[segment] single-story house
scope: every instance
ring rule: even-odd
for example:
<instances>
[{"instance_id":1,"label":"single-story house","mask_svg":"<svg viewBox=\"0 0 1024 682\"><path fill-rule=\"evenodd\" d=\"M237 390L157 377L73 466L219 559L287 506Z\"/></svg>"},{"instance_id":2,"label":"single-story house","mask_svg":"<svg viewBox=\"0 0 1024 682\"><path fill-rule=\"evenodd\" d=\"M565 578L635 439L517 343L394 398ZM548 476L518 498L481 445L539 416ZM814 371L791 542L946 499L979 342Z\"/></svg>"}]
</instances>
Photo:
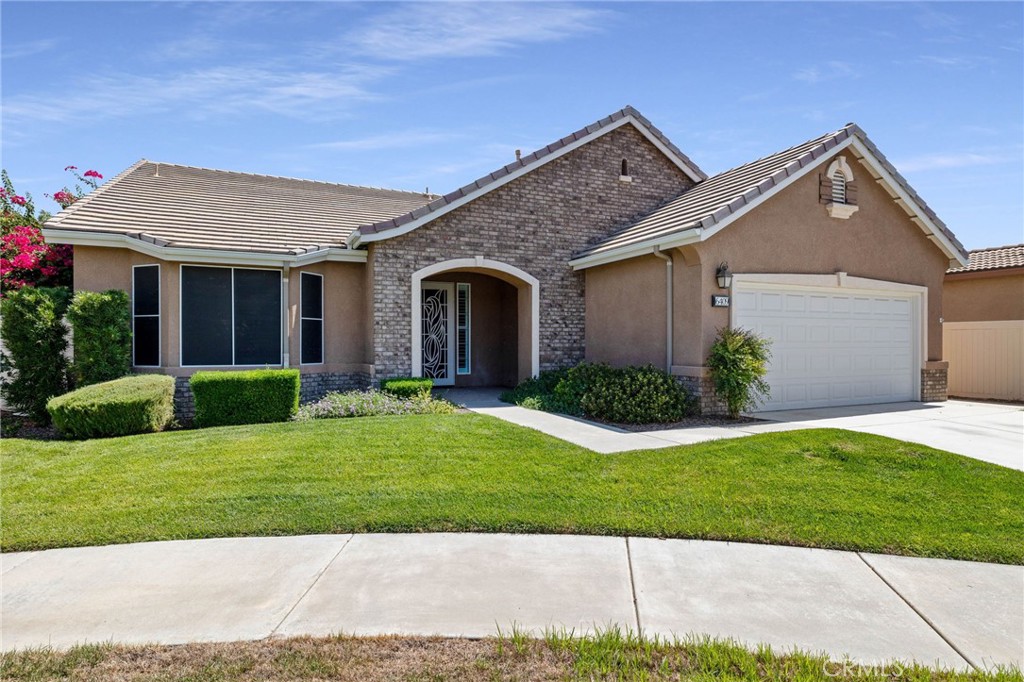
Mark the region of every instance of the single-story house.
<instances>
[{"instance_id":1,"label":"single-story house","mask_svg":"<svg viewBox=\"0 0 1024 682\"><path fill-rule=\"evenodd\" d=\"M945 357L949 363L949 394L964 398L1024 401L1024 244L970 250L968 264L947 270L943 288L943 339Z\"/></svg>"},{"instance_id":2,"label":"single-story house","mask_svg":"<svg viewBox=\"0 0 1024 682\"><path fill-rule=\"evenodd\" d=\"M710 177L634 108L627 107L444 196L207 169L141 160L45 224L48 241L75 245L75 288L129 290L133 301L135 366L179 376L180 398L187 404L187 377L198 368L299 367L305 398L397 375L429 376L442 386L511 385L540 371L589 361L663 366L699 395L705 410L717 408L704 360L719 328L730 325L753 329L773 339L770 409L946 398L941 326L943 282L947 268L968 263L964 247L855 124Z\"/></svg>"}]
</instances>

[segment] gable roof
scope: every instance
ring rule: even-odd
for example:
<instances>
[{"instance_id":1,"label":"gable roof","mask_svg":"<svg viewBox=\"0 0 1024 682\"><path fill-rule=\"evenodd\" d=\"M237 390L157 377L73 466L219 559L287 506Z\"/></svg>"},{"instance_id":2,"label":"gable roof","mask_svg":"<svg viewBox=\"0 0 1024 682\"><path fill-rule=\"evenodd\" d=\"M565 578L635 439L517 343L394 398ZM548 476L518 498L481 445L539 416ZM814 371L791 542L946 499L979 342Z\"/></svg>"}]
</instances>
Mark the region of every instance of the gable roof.
<instances>
[{"instance_id":1,"label":"gable roof","mask_svg":"<svg viewBox=\"0 0 1024 682\"><path fill-rule=\"evenodd\" d=\"M357 226L399 215L429 202L435 195L210 169L148 161L143 159L46 222L44 234L55 241L69 237L77 243L86 243L90 238L109 244L117 241L141 250L167 255L167 250L194 249L270 255L284 258L332 250L347 250L346 238Z\"/></svg>"},{"instance_id":2,"label":"gable roof","mask_svg":"<svg viewBox=\"0 0 1024 682\"><path fill-rule=\"evenodd\" d=\"M967 264L961 267L950 268L946 274L951 274L1020 268L1024 268L1024 244L1012 245L973 250L969 252L969 258Z\"/></svg>"},{"instance_id":3,"label":"gable roof","mask_svg":"<svg viewBox=\"0 0 1024 682\"><path fill-rule=\"evenodd\" d=\"M854 155L866 162L872 174L921 228L930 234L951 260L966 261L966 251L954 235L918 195L856 124L850 123L842 128L782 151L712 176L634 223L576 254L572 264L578 269L648 253L656 248L667 248L705 240L792 182L818 167L840 150L850 148Z\"/></svg>"},{"instance_id":4,"label":"gable roof","mask_svg":"<svg viewBox=\"0 0 1024 682\"><path fill-rule=\"evenodd\" d=\"M350 235L349 243L353 248L363 243L387 239L413 230L583 145L626 124L631 124L695 182L701 182L708 176L680 150L658 129L636 109L628 105L622 109L515 161L452 192L438 198L405 214L360 227Z\"/></svg>"}]
</instances>

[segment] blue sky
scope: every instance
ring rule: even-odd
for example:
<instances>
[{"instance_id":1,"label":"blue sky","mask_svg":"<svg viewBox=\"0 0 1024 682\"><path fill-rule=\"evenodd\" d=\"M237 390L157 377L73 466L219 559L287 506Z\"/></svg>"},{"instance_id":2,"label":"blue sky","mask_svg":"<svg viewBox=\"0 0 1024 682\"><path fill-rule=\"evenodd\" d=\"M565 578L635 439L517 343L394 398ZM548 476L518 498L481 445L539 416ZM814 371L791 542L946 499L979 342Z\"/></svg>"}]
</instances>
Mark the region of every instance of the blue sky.
<instances>
[{"instance_id":1,"label":"blue sky","mask_svg":"<svg viewBox=\"0 0 1024 682\"><path fill-rule=\"evenodd\" d=\"M284 3L2 2L2 160L20 190L33 192L38 202L65 182L65 165L97 169L109 178L141 157L166 162L414 190L449 191L514 159L515 148L528 152L632 103L708 173L718 172L856 121L969 248L1024 242L1024 3L475 3Z\"/></svg>"}]
</instances>

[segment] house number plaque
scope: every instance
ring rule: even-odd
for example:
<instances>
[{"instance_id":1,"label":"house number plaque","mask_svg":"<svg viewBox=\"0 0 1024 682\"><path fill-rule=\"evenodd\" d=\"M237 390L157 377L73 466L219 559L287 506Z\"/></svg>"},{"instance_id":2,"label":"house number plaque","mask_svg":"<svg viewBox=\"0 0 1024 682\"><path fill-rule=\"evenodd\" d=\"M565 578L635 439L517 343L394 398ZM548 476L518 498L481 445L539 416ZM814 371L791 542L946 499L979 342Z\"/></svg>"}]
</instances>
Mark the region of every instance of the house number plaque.
<instances>
[{"instance_id":1,"label":"house number plaque","mask_svg":"<svg viewBox=\"0 0 1024 682\"><path fill-rule=\"evenodd\" d=\"M730 307L730 295L712 295L711 300L713 307Z\"/></svg>"}]
</instances>

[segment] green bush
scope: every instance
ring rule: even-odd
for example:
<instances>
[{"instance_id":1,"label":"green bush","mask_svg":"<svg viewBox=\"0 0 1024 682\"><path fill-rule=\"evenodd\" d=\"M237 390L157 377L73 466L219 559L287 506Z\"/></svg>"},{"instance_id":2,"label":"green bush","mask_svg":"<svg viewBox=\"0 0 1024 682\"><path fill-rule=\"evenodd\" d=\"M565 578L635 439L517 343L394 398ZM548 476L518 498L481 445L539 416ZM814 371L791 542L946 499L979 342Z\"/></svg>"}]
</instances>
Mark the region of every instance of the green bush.
<instances>
[{"instance_id":1,"label":"green bush","mask_svg":"<svg viewBox=\"0 0 1024 682\"><path fill-rule=\"evenodd\" d=\"M48 402L47 407L55 425L62 434L71 438L88 438L118 436L159 431L165 428L173 419L175 380L170 376L151 374L139 374L88 386L54 398Z\"/></svg>"},{"instance_id":2,"label":"green bush","mask_svg":"<svg viewBox=\"0 0 1024 682\"><path fill-rule=\"evenodd\" d=\"M730 416L737 417L741 411L752 409L771 393L765 378L770 357L770 341L749 330L723 328L718 331L718 335L710 351L707 363L715 386L715 393L725 401Z\"/></svg>"},{"instance_id":3,"label":"green bush","mask_svg":"<svg viewBox=\"0 0 1024 682\"><path fill-rule=\"evenodd\" d=\"M435 399L428 393L425 395L421 393L407 398L402 398L387 392L369 389L364 391L359 390L340 393L330 393L320 400L300 407L295 418L299 421L306 421L316 419L416 414L451 414L457 412L457 407L448 401Z\"/></svg>"},{"instance_id":4,"label":"green bush","mask_svg":"<svg viewBox=\"0 0 1024 682\"><path fill-rule=\"evenodd\" d=\"M264 369L244 371L202 371L194 373L189 381L195 404L195 425L202 427L287 421L297 413L299 403L300 381L299 371L295 369Z\"/></svg>"},{"instance_id":5,"label":"green bush","mask_svg":"<svg viewBox=\"0 0 1024 682\"><path fill-rule=\"evenodd\" d=\"M502 394L502 400L530 408L592 418L608 422L637 424L652 423L669 423L681 420L695 412L696 404L686 390L669 374L652 366L617 368L604 364L583 363L570 369L544 371L536 378L527 379L512 390Z\"/></svg>"},{"instance_id":6,"label":"green bush","mask_svg":"<svg viewBox=\"0 0 1024 682\"><path fill-rule=\"evenodd\" d=\"M410 398L418 396L425 397L429 397L433 386L433 381L429 378L402 377L400 378L382 379L380 382L380 389L385 392L401 398Z\"/></svg>"},{"instance_id":7,"label":"green bush","mask_svg":"<svg viewBox=\"0 0 1024 682\"><path fill-rule=\"evenodd\" d=\"M75 294L67 314L73 333L73 360L72 369L77 387L108 381L128 375L132 364L132 320L129 298L126 292L115 289L102 292L80 291Z\"/></svg>"},{"instance_id":8,"label":"green bush","mask_svg":"<svg viewBox=\"0 0 1024 682\"><path fill-rule=\"evenodd\" d=\"M0 336L3 340L5 351L0 359L0 390L5 401L14 408L27 414L33 421L46 425L51 420L46 408L49 399L64 393L68 390L67 327L63 320L71 294L66 288L39 288L25 287L16 291L8 292L0 305Z\"/></svg>"}]
</instances>

